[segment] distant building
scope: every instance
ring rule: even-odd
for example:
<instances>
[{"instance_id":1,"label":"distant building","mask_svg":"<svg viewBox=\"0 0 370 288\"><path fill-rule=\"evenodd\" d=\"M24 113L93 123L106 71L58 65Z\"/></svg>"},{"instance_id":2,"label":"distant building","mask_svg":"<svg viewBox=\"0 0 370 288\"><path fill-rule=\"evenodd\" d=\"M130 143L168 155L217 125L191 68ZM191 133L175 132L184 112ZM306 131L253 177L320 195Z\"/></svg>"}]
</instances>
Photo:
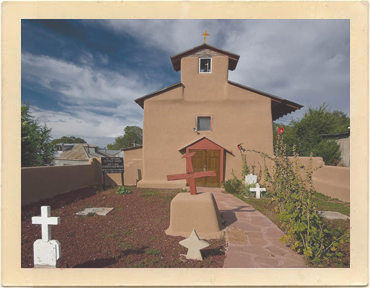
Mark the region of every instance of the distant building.
<instances>
[{"instance_id":1,"label":"distant building","mask_svg":"<svg viewBox=\"0 0 370 288\"><path fill-rule=\"evenodd\" d=\"M103 152L104 150L98 148L97 146L88 144L81 144L75 143L71 144L67 143L59 143L55 145L56 152L55 150L54 166L71 165L82 165L87 164L91 158L113 157L110 153ZM115 156L116 158L120 156Z\"/></svg>"},{"instance_id":2,"label":"distant building","mask_svg":"<svg viewBox=\"0 0 370 288\"><path fill-rule=\"evenodd\" d=\"M123 157L124 152L121 150L109 150L105 148L103 149L99 148L101 149L98 149L98 153L99 152L103 153L108 154L112 157Z\"/></svg>"},{"instance_id":3,"label":"distant building","mask_svg":"<svg viewBox=\"0 0 370 288\"><path fill-rule=\"evenodd\" d=\"M339 145L340 147L341 154L341 158L342 158L339 164L341 166L350 167L350 129L346 132L333 134L321 134L322 138L331 139L335 140Z\"/></svg>"}]
</instances>

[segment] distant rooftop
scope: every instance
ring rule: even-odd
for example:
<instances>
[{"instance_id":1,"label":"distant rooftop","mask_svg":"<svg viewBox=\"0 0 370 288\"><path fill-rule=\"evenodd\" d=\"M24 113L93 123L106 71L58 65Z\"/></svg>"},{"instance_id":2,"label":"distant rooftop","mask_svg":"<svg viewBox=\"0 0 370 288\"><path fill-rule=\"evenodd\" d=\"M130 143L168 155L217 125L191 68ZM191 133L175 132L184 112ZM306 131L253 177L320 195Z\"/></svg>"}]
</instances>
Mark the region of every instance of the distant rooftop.
<instances>
[{"instance_id":1,"label":"distant rooftop","mask_svg":"<svg viewBox=\"0 0 370 288\"><path fill-rule=\"evenodd\" d=\"M70 150L69 150L62 152L59 156L54 159L59 160L87 160L91 158L111 157L112 155L103 152L98 150L94 152L88 151L90 150L86 147L94 148L98 146L91 146L87 144L77 144Z\"/></svg>"},{"instance_id":2,"label":"distant rooftop","mask_svg":"<svg viewBox=\"0 0 370 288\"><path fill-rule=\"evenodd\" d=\"M84 145L85 147L90 146L88 147L94 148L98 147L98 146L86 143L58 143L54 145L57 146L69 146Z\"/></svg>"}]
</instances>

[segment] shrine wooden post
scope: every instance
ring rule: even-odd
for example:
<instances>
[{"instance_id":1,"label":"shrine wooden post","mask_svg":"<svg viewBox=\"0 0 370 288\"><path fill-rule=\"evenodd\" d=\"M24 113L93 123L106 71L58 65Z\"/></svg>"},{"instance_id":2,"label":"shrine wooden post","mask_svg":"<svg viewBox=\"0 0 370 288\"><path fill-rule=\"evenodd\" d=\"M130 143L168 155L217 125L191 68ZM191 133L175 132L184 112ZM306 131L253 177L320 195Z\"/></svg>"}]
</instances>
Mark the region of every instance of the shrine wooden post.
<instances>
[{"instance_id":1,"label":"shrine wooden post","mask_svg":"<svg viewBox=\"0 0 370 288\"><path fill-rule=\"evenodd\" d=\"M187 173L181 174L167 175L167 180L169 181L186 179L189 185L190 189L190 194L192 195L196 195L197 193L195 179L205 177L212 177L216 176L216 172L214 171L194 172L193 166L192 163L192 158L195 154L195 152L191 153L187 153L181 158L186 158L187 169Z\"/></svg>"}]
</instances>

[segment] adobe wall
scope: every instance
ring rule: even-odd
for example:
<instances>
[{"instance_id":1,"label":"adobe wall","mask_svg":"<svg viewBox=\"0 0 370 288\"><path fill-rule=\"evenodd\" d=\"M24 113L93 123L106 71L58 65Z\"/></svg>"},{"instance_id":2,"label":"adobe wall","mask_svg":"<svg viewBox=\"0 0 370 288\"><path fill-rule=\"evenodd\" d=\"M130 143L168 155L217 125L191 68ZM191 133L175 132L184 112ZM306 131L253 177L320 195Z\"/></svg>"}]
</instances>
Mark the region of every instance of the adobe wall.
<instances>
[{"instance_id":1,"label":"adobe wall","mask_svg":"<svg viewBox=\"0 0 370 288\"><path fill-rule=\"evenodd\" d=\"M338 199L345 202L350 202L350 167L327 166L321 157L313 157L313 169L322 165L322 167L313 173L313 184L316 191L330 197ZM299 161L306 167L308 168L309 162L309 157L299 157ZM293 160L293 157L289 157L290 160Z\"/></svg>"},{"instance_id":2,"label":"adobe wall","mask_svg":"<svg viewBox=\"0 0 370 288\"><path fill-rule=\"evenodd\" d=\"M124 180L125 186L135 186L142 178L142 165L143 167L142 160L142 148L138 149L124 151L124 167L125 171L124 176Z\"/></svg>"},{"instance_id":3,"label":"adobe wall","mask_svg":"<svg viewBox=\"0 0 370 288\"><path fill-rule=\"evenodd\" d=\"M95 158L88 165L72 165L58 166L36 167L29 167L21 168L21 205L33 203L43 199L48 199L60 194L66 193L78 189L94 185L99 185L102 183L101 170L98 162Z\"/></svg>"},{"instance_id":4,"label":"adobe wall","mask_svg":"<svg viewBox=\"0 0 370 288\"><path fill-rule=\"evenodd\" d=\"M241 159L237 146L241 141L247 149L256 149L273 154L271 103L269 98L228 84L227 80L228 62L227 57L212 57L212 73L198 73L198 57L183 58L181 63L183 87L176 88L146 100L143 125L143 180L138 182L138 187L163 188L178 188L186 186L185 180L173 181L167 181L166 175L186 172L186 162L179 150L204 136L233 153L226 153L225 170L225 179L231 178L232 170L239 178L241 174ZM197 135L193 130L196 125L196 115L212 115L212 131L199 131ZM261 162L258 155L251 155L250 164Z\"/></svg>"},{"instance_id":5,"label":"adobe wall","mask_svg":"<svg viewBox=\"0 0 370 288\"><path fill-rule=\"evenodd\" d=\"M324 194L333 198L337 198L342 201L346 202L350 202L350 168L348 167L329 166L325 166L313 173L313 184L317 192Z\"/></svg>"}]
</instances>

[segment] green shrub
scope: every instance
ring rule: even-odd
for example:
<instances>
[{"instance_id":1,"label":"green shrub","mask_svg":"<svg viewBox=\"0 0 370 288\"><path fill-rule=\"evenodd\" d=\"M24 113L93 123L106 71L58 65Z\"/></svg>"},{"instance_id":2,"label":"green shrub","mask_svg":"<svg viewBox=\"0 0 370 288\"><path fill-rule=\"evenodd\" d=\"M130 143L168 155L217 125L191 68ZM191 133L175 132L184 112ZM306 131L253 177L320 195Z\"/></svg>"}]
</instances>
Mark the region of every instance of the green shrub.
<instances>
[{"instance_id":1,"label":"green shrub","mask_svg":"<svg viewBox=\"0 0 370 288\"><path fill-rule=\"evenodd\" d=\"M242 185L242 181L240 181L232 172L233 178L225 181L223 181L222 185L226 192L233 194L239 194L243 184Z\"/></svg>"},{"instance_id":2,"label":"green shrub","mask_svg":"<svg viewBox=\"0 0 370 288\"><path fill-rule=\"evenodd\" d=\"M118 194L128 194L132 192L127 188L128 187L123 186L122 186L118 188L116 192Z\"/></svg>"}]
</instances>

